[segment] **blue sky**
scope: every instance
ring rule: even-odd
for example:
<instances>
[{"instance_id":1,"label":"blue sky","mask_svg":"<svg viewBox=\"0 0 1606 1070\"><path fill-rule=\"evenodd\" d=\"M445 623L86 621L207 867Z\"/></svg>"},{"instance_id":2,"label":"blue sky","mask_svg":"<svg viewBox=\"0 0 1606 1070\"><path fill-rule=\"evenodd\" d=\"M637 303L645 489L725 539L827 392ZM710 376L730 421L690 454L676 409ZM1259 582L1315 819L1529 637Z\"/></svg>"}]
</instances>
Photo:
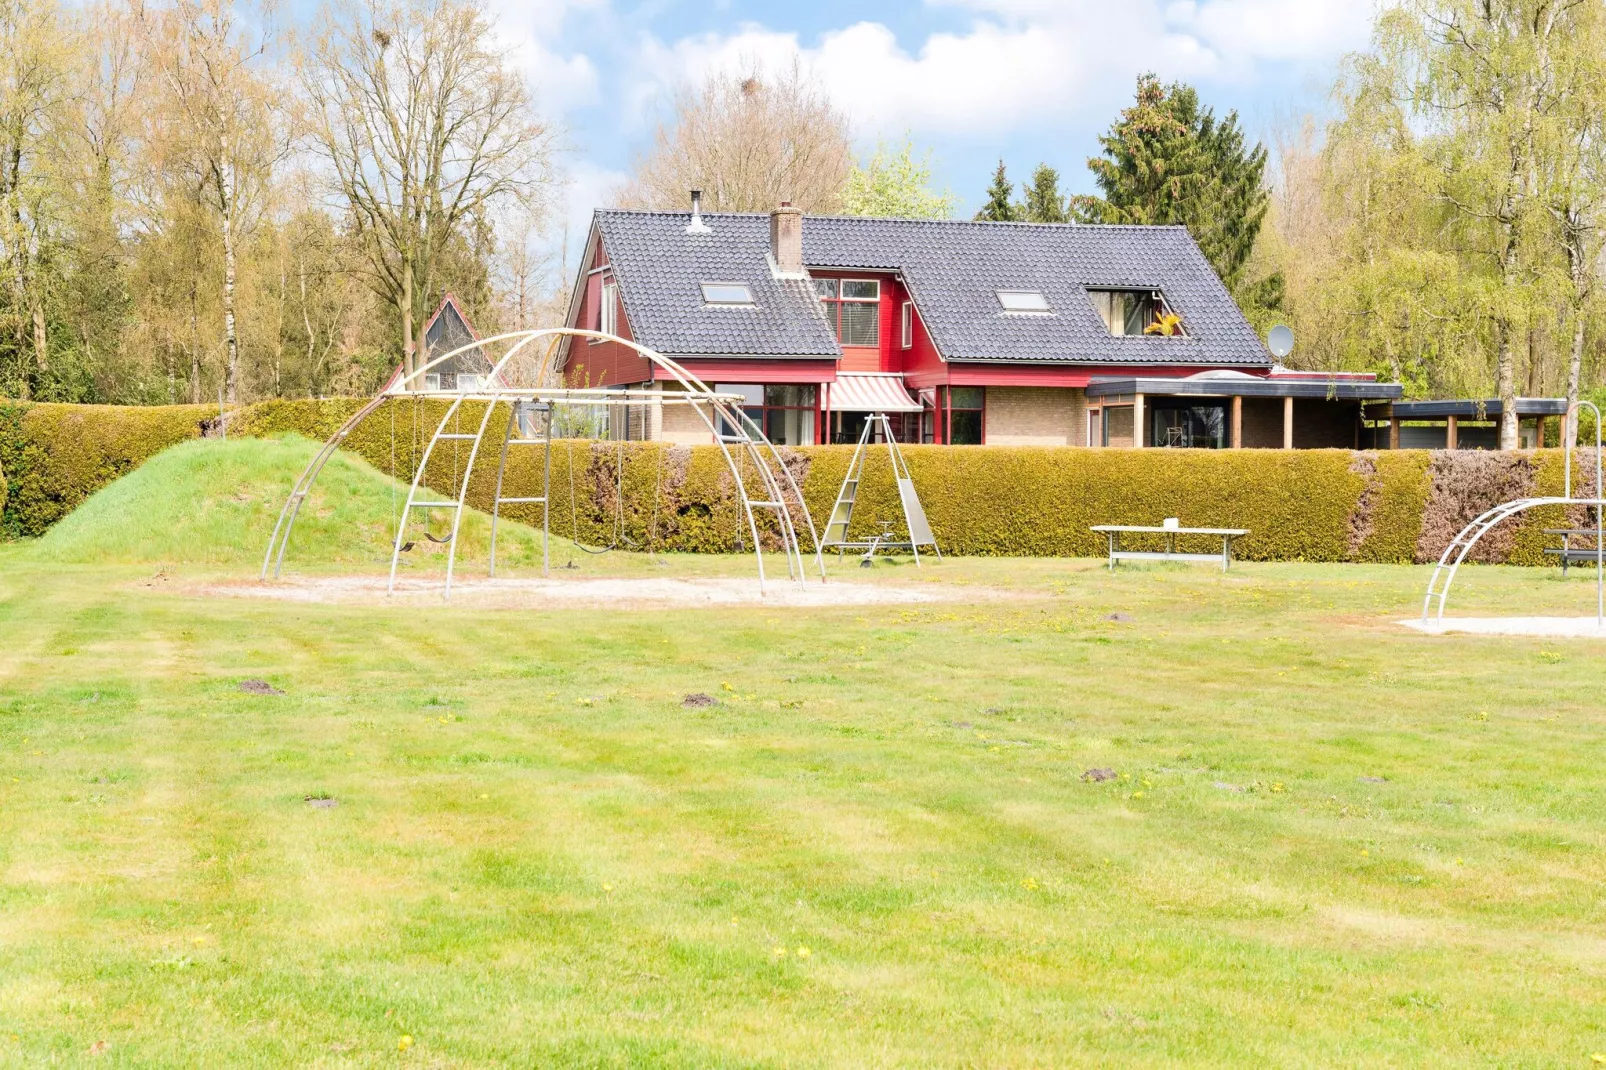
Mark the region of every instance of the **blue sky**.
<instances>
[{"instance_id":1,"label":"blue sky","mask_svg":"<svg viewBox=\"0 0 1606 1070\"><path fill-rule=\"evenodd\" d=\"M1086 158L1097 150L1096 137L1130 98L1137 73L1147 70L1192 83L1218 112L1236 107L1252 135L1264 138L1304 113L1322 110L1342 56L1368 42L1374 0L903 0L770 3L730 0L488 0L500 27L537 89L543 110L567 129L569 182L558 214L577 232L646 146L675 86L748 63L784 64L796 55L851 119L861 150L906 133L932 152L936 184L954 191L965 215L974 210L1000 156L1019 180L1040 160L1060 168L1065 189L1087 189Z\"/></svg>"}]
</instances>

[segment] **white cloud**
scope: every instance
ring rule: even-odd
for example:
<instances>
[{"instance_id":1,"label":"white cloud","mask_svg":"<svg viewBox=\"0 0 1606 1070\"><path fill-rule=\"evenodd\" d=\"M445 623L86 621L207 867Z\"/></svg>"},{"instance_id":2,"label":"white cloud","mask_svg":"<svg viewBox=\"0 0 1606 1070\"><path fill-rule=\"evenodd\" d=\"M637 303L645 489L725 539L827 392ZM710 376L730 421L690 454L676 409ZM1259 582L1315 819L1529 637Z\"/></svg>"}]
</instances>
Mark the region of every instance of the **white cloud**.
<instances>
[{"instance_id":1,"label":"white cloud","mask_svg":"<svg viewBox=\"0 0 1606 1070\"><path fill-rule=\"evenodd\" d=\"M609 204L615 191L624 183L627 177L623 172L597 166L581 160L568 170L561 190L552 207L552 217L546 231L554 272L558 272L566 258L566 272L572 275L581 255L595 209Z\"/></svg>"},{"instance_id":2,"label":"white cloud","mask_svg":"<svg viewBox=\"0 0 1606 1070\"><path fill-rule=\"evenodd\" d=\"M583 51L564 56L551 44L561 37L564 21L571 12L604 12L609 0L493 0L488 8L502 44L510 51L512 60L525 74L536 91L539 106L548 113L562 115L595 103L599 96L600 81L595 63Z\"/></svg>"},{"instance_id":3,"label":"white cloud","mask_svg":"<svg viewBox=\"0 0 1606 1070\"><path fill-rule=\"evenodd\" d=\"M1189 33L1216 54L1231 59L1286 61L1325 61L1366 45L1374 13L1374 0L1209 0L1180 0L1166 8L1165 19L1176 31Z\"/></svg>"},{"instance_id":4,"label":"white cloud","mask_svg":"<svg viewBox=\"0 0 1606 1070\"><path fill-rule=\"evenodd\" d=\"M728 34L702 34L665 43L649 36L641 38L635 85L627 93L627 110L639 121L654 99L668 87L755 60L770 68L799 57L854 119L861 137L894 134L906 128L963 136L1006 134L1079 117L1104 115L1128 97L1137 73L1155 69L1163 78L1238 82L1254 80L1258 63L1327 63L1343 52L1365 45L1374 0L1007 0L954 0L953 5L976 14L965 31L932 33L911 50L883 23L864 21L822 34L815 45L804 46L796 34L749 23Z\"/></svg>"}]
</instances>

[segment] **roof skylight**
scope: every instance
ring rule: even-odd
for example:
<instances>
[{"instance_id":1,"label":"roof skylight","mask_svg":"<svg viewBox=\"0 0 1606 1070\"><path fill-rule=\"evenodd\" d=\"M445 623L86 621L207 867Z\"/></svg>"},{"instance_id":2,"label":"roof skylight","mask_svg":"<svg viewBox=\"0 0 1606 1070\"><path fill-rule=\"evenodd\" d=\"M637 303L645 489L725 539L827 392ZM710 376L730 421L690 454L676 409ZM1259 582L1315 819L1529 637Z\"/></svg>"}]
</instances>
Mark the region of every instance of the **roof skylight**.
<instances>
[{"instance_id":1,"label":"roof skylight","mask_svg":"<svg viewBox=\"0 0 1606 1070\"><path fill-rule=\"evenodd\" d=\"M1005 312L1045 313L1051 310L1043 293L1039 291L1015 290L1000 290L995 293Z\"/></svg>"},{"instance_id":2,"label":"roof skylight","mask_svg":"<svg viewBox=\"0 0 1606 1070\"><path fill-rule=\"evenodd\" d=\"M750 306L754 304L750 289L745 283L704 282L700 284L705 306L734 307Z\"/></svg>"}]
</instances>

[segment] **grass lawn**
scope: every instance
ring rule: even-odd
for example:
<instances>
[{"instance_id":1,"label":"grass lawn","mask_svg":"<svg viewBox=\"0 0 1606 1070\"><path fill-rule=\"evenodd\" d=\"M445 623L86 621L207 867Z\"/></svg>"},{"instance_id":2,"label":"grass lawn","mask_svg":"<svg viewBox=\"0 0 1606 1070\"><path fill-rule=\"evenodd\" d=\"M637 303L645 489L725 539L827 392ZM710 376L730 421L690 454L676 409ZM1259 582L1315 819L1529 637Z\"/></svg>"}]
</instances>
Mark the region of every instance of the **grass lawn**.
<instances>
[{"instance_id":1,"label":"grass lawn","mask_svg":"<svg viewBox=\"0 0 1606 1070\"><path fill-rule=\"evenodd\" d=\"M0 1063L7 1065L837 1066L1262 1065L1587 1066L1606 1049L1605 646L1595 641L1422 636L1391 624L1419 610L1425 569L1346 566L1136 567L1109 574L1095 561L963 560L925 568L917 579L960 595L937 605L810 609L475 611L459 607L312 605L186 595L186 581L248 572L276 486L235 494L244 516L238 561L158 535L172 561L122 559L102 542L75 564L71 538L0 548ZM1588 613L1593 584L1552 570L1466 569L1450 612ZM750 558L648 563L618 556L583 559L580 574L751 574ZM913 583L907 564L837 571L847 581ZM242 693L247 678L268 680L282 695Z\"/></svg>"}]
</instances>

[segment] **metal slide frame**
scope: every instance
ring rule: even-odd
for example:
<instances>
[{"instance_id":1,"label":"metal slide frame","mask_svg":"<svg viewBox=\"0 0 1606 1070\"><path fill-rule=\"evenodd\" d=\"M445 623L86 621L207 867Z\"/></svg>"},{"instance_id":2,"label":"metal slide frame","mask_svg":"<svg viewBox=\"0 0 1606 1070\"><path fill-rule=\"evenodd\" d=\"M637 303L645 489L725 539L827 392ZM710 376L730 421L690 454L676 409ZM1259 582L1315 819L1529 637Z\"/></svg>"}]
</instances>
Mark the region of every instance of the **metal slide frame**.
<instances>
[{"instance_id":1,"label":"metal slide frame","mask_svg":"<svg viewBox=\"0 0 1606 1070\"><path fill-rule=\"evenodd\" d=\"M879 549L910 549L916 565L920 565L919 546L930 545L940 562L942 556L913 483L912 475L894 437L887 413L869 413L821 539L821 550L836 549L840 558L845 549L865 549L864 559L868 561ZM888 451L904 517L907 541L899 542L883 538L849 541L847 535L862 475L865 457L873 432L881 428Z\"/></svg>"},{"instance_id":2,"label":"metal slide frame","mask_svg":"<svg viewBox=\"0 0 1606 1070\"><path fill-rule=\"evenodd\" d=\"M446 508L453 511L452 535L449 539L445 596L449 598L454 575L457 540L470 481L491 416L499 403L513 408L504 429L493 511L490 572L494 575L495 543L501 503L540 503L543 507L543 573L548 565L551 409L568 403L593 406L686 405L696 412L720 449L733 480L755 556L761 593L765 589L766 575L756 511L769 510L775 518L789 579L801 584L807 581L807 568L795 513L799 513L808 532L820 579L825 576L819 536L802 492L782 457L757 424L741 409L742 396L718 393L674 360L629 340L601 332L564 327L511 332L472 342L435 358L400 379L354 414L326 443L297 480L271 537L261 576L278 576L300 507L329 458L359 423L386 402L409 398L435 399L450 402L418 463L396 530L387 591L392 592L407 529L414 509ZM526 347L543 340L550 342L531 379L539 383L549 380L559 341L566 338L610 342L628 348L651 362L682 387L676 391L508 386L503 371ZM503 498L501 493L509 445L533 440L512 438L519 404L533 404L547 412L542 494L525 498ZM478 389L421 389L427 372L463 352L503 342L510 346ZM420 499L429 460L440 441L471 440L473 444L453 500ZM473 434L447 430L466 402L486 402L485 412ZM750 461L759 483L759 497L750 492L740 460Z\"/></svg>"},{"instance_id":3,"label":"metal slide frame","mask_svg":"<svg viewBox=\"0 0 1606 1070\"><path fill-rule=\"evenodd\" d=\"M1481 538L1506 520L1530 509L1551 505L1592 507L1595 515L1597 578L1597 627L1606 627L1606 547L1601 539L1606 533L1606 519L1602 516L1606 501L1602 486L1601 411L1593 403L1580 400L1570 407L1564 423L1564 433L1576 438L1576 414L1585 405L1594 412L1596 436L1594 498L1575 498L1572 493L1572 455L1575 445L1572 441L1564 442L1564 495L1560 497L1538 497L1514 500L1489 509L1464 527L1445 549L1430 579L1424 598L1422 619L1425 624L1432 614L1436 623L1442 623L1445 604L1460 566ZM1437 598L1436 612L1432 605Z\"/></svg>"}]
</instances>

